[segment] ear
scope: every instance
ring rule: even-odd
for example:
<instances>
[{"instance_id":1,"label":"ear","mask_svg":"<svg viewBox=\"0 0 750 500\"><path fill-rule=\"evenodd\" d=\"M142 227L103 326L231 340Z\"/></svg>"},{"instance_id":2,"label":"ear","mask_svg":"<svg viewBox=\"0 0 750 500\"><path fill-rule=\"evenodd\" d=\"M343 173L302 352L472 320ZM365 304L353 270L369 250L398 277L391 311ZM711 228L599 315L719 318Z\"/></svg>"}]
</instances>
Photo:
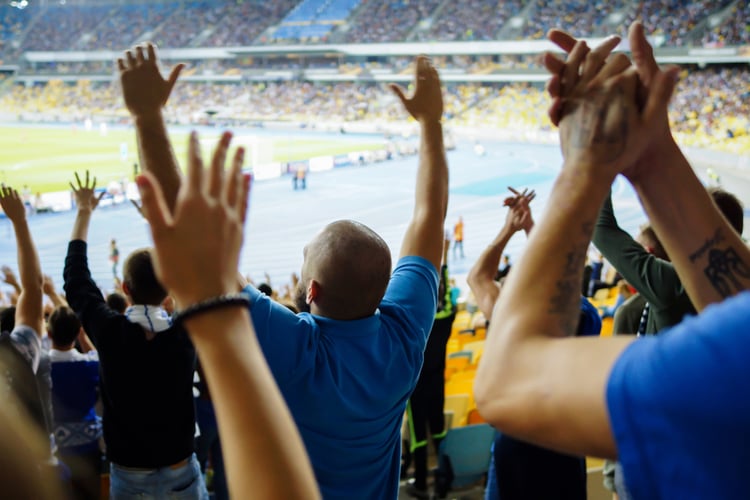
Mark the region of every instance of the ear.
<instances>
[{"instance_id":1,"label":"ear","mask_svg":"<svg viewBox=\"0 0 750 500\"><path fill-rule=\"evenodd\" d=\"M130 293L129 288L125 281L124 280L121 284L121 287L123 292L127 297L130 302Z\"/></svg>"},{"instance_id":2,"label":"ear","mask_svg":"<svg viewBox=\"0 0 750 500\"><path fill-rule=\"evenodd\" d=\"M320 293L320 284L314 280L310 280L307 288L306 299L306 303L309 305L313 303L319 297Z\"/></svg>"}]
</instances>

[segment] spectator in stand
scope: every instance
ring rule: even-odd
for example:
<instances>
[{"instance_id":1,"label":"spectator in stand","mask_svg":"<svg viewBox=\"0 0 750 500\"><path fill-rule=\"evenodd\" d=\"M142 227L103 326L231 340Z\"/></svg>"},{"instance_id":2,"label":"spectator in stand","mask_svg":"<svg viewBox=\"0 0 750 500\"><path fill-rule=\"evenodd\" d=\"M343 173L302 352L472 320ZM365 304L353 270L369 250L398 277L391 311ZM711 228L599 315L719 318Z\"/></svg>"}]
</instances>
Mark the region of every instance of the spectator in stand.
<instances>
[{"instance_id":1,"label":"spectator in stand","mask_svg":"<svg viewBox=\"0 0 750 500\"><path fill-rule=\"evenodd\" d=\"M552 40L571 51L565 63L550 55L545 60L553 75L548 87L554 99L549 115L558 123L565 162L547 203L550 209L539 224L497 304L474 388L482 415L505 432L558 450L621 459L628 489L635 498L734 497L746 491L746 466L750 458L745 442L750 409L741 395L747 394L748 318L750 250L716 207L670 135L667 105L676 84L676 69L660 70L641 25L635 22L629 33L635 69L623 53L607 59L608 51L593 50L559 30L551 33ZM587 247L599 210L616 175L622 172L634 186L656 231L700 314L673 328L669 333L636 341L631 338L561 339L572 334L578 301L560 296L560 289L576 289ZM532 271L542 264L546 272L541 275Z\"/></svg>"},{"instance_id":2,"label":"spectator in stand","mask_svg":"<svg viewBox=\"0 0 750 500\"><path fill-rule=\"evenodd\" d=\"M78 499L98 499L100 495L100 474L102 466L102 453L99 447L99 439L102 435L101 418L96 414L95 405L98 399L99 385L99 365L98 356L74 311L65 305L60 305L53 311L48 323L48 333L53 344L50 351L54 424L54 434L58 450L58 457L70 468L73 496ZM84 352L80 352L75 348L76 340L84 348Z\"/></svg>"},{"instance_id":3,"label":"spectator in stand","mask_svg":"<svg viewBox=\"0 0 750 500\"><path fill-rule=\"evenodd\" d=\"M229 135L224 135L212 158L210 172L203 168L197 135L192 133L189 146L188 179L181 188L173 212L168 209L164 191L150 171L137 178L145 216L149 222L155 246L154 267L158 277L171 290L181 311L173 318L178 326L186 328L199 353L216 412L226 463L230 490L233 498L320 498L319 492L299 434L269 369L248 313L249 298L238 292L237 270L250 189L250 178L242 175L243 149L238 149L229 172L223 173L229 142Z\"/></svg>"},{"instance_id":4,"label":"spectator in stand","mask_svg":"<svg viewBox=\"0 0 750 500\"><path fill-rule=\"evenodd\" d=\"M48 415L45 394L49 394L50 386L48 377L40 377L39 370L42 354L41 338L44 326L42 299L42 283L43 279L37 252L31 235L26 217L26 210L19 194L15 189L2 185L0 189L0 207L12 223L16 240L18 265L20 281L18 298L16 307L7 311L13 311L12 321L4 320L3 330L0 334L0 363L3 367L1 372L2 380L0 384L1 414L27 435L34 435L28 444L30 453L26 453L26 445L3 457L9 458L1 470L14 470L16 453L27 460L33 455L35 462L31 470L22 471L19 475L20 481L15 478L3 482L10 489L18 487L18 491L28 488L33 491L34 486L26 483L35 479L49 481L51 491L60 486L57 481L50 481L50 474L60 474L53 469L55 463L50 445ZM36 444L46 440L45 450ZM44 492L38 486L38 493L49 495L50 491ZM12 439L5 439L9 444Z\"/></svg>"},{"instance_id":5,"label":"spectator in stand","mask_svg":"<svg viewBox=\"0 0 750 500\"><path fill-rule=\"evenodd\" d=\"M488 500L508 498L550 498L584 500L586 496L586 472L584 457L558 453L500 433L494 441L488 490ZM477 306L486 318L491 318L495 304L502 293L502 287L493 279L505 247L515 233L522 230L529 236L534 225L529 203L535 198L535 191L520 192L511 188L513 196L505 199L504 206L508 207L505 223L496 237L482 253L470 271L467 279L477 302ZM601 327L601 322L595 309L584 297L580 296L580 310L576 333L580 335L598 335ZM547 479L539 482L540 475Z\"/></svg>"},{"instance_id":6,"label":"spectator in stand","mask_svg":"<svg viewBox=\"0 0 750 500\"><path fill-rule=\"evenodd\" d=\"M424 362L415 388L408 402L407 411L410 434L409 444L414 467L414 478L408 482L408 494L417 498L430 498L427 487L428 459L428 429L435 451L439 450L440 444L446 433L444 419L446 348L456 314L455 308L451 300L451 290L447 264L450 240L444 240L443 255L437 299L437 309L424 353Z\"/></svg>"},{"instance_id":7,"label":"spectator in stand","mask_svg":"<svg viewBox=\"0 0 750 500\"><path fill-rule=\"evenodd\" d=\"M64 268L65 289L69 303L96 347L100 357L104 436L107 456L110 462L110 493L113 499L127 498L132 495L165 496L177 492L184 498L207 499L208 495L194 451L195 419L192 386L196 357L192 343L182 325L172 325L167 314L159 307L167 293L154 274L151 250L146 249L134 250L127 258L124 265L123 290L133 303L123 315L110 309L91 277L87 261L87 239L91 216L101 197L95 194L96 179L90 182L88 171L83 183L76 173L76 185L71 184L77 207L77 211Z\"/></svg>"},{"instance_id":8,"label":"spectator in stand","mask_svg":"<svg viewBox=\"0 0 750 500\"><path fill-rule=\"evenodd\" d=\"M426 57L417 58L414 95L408 98L400 87L392 87L405 108L421 126L421 152L413 218L405 235L398 264L391 275L390 251L384 241L370 229L354 221L338 221L327 226L306 248L297 302L307 311L297 315L261 294L254 287L245 288L260 346L301 432L323 495L327 498L379 498L397 495L399 476L399 430L406 403L416 383L435 310L448 190L447 173L441 121L443 112L442 91L438 74ZM162 110L182 67L176 66L165 81L159 72L154 46L137 47L118 62L125 103L134 117L145 172L156 174L165 193L166 207L174 206L182 179L164 125ZM220 149L225 150L231 135L224 134Z\"/></svg>"}]
</instances>

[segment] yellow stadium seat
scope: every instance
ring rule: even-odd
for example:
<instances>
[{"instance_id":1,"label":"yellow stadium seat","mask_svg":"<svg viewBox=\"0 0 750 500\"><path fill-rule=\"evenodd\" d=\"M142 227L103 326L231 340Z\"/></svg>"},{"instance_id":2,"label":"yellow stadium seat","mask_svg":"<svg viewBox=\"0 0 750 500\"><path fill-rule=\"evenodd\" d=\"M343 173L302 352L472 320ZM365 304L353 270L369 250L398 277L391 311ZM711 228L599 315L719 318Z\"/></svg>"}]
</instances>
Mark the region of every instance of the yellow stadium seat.
<instances>
[{"instance_id":1,"label":"yellow stadium seat","mask_svg":"<svg viewBox=\"0 0 750 500\"><path fill-rule=\"evenodd\" d=\"M446 429L466 425L466 419L469 407L470 399L468 395L464 394L457 394L455 395L450 395L445 397L444 410L444 414L451 414L450 422L450 426L446 425ZM446 418L446 423L450 419Z\"/></svg>"}]
</instances>

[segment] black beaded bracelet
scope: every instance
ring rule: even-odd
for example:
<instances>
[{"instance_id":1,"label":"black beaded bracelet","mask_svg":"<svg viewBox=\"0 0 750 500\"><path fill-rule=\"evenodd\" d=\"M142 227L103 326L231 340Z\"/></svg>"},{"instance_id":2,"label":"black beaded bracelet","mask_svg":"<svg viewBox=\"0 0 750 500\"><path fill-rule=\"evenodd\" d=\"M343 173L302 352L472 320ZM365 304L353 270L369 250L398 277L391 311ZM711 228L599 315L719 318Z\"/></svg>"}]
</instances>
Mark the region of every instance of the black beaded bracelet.
<instances>
[{"instance_id":1,"label":"black beaded bracelet","mask_svg":"<svg viewBox=\"0 0 750 500\"><path fill-rule=\"evenodd\" d=\"M251 304L249 299L244 293L232 293L209 298L191 305L184 309L175 313L172 317L172 324L178 324L183 323L187 320L197 315L226 307L242 306L249 308Z\"/></svg>"}]
</instances>

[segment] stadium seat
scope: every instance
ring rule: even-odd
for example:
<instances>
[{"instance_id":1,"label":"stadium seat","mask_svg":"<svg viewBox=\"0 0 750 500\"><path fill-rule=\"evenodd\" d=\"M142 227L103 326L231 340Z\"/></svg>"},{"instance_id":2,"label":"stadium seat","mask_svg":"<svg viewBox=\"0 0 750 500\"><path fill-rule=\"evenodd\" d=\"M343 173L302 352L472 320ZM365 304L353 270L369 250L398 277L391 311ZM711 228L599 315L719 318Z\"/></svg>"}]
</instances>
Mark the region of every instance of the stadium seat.
<instances>
[{"instance_id":1,"label":"stadium seat","mask_svg":"<svg viewBox=\"0 0 750 500\"><path fill-rule=\"evenodd\" d=\"M463 394L458 394L454 395L448 395L445 397L444 408L444 414L449 415L445 422L446 429L464 425L469 406L469 395Z\"/></svg>"},{"instance_id":2,"label":"stadium seat","mask_svg":"<svg viewBox=\"0 0 750 500\"><path fill-rule=\"evenodd\" d=\"M465 487L478 482L483 479L487 472L489 466L491 446L495 436L495 431L489 424L478 424L457 428L453 428L449 430L440 445L438 456L438 467L435 477L435 492L439 498L445 498L448 492L455 488Z\"/></svg>"}]
</instances>

